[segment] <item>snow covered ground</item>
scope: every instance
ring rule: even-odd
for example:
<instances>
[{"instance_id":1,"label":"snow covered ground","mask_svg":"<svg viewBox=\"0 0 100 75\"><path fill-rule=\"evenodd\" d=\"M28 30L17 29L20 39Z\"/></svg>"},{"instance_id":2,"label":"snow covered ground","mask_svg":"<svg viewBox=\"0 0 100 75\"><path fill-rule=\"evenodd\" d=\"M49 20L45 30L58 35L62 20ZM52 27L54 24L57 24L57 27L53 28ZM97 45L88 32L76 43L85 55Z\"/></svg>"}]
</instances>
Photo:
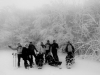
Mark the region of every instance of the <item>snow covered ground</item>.
<instances>
[{"instance_id":1,"label":"snow covered ground","mask_svg":"<svg viewBox=\"0 0 100 75\"><path fill-rule=\"evenodd\" d=\"M63 60L62 66L61 64L62 69L60 69L56 67L52 67L48 65L46 65L42 68L44 69L37 69L35 65L34 68L28 69L24 69L23 65L23 61L22 59L21 68L14 68L13 65L13 60L12 51L2 50L0 52L0 75L100 75L100 62L96 62L91 60L82 59L77 57L75 58L75 62L76 62L71 69L67 69L65 65L65 54L61 55L63 54L59 54L59 57L62 62Z\"/></svg>"}]
</instances>

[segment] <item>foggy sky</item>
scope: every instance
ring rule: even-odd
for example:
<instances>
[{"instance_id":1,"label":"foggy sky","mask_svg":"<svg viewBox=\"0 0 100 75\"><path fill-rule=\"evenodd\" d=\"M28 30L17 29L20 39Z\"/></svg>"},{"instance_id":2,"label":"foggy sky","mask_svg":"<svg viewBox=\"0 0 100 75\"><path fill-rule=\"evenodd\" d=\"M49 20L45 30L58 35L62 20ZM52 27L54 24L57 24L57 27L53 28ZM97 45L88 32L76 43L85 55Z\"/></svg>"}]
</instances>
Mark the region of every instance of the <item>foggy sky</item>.
<instances>
[{"instance_id":1,"label":"foggy sky","mask_svg":"<svg viewBox=\"0 0 100 75\"><path fill-rule=\"evenodd\" d=\"M9 40L9 36L11 40L13 36L16 35L20 34L19 33L18 31L20 31L25 32L23 35L20 35L24 37L24 35L25 33L26 35L26 29L28 32L27 28L31 29L35 28L34 27L35 25L36 29L39 28L43 27L44 28L48 28L48 29L47 29L41 30L41 33L46 33L49 29L49 25L52 23L50 23L52 19L49 18L49 17L57 19L56 17L58 17L59 18L58 16L61 15L65 15L65 18L67 14L67 10L71 10L75 12L75 13L81 10L82 9L83 9L90 12L97 10L99 14L99 11L100 5L99 0L0 0L0 35L1 35L0 39L0 43L5 42L5 40ZM69 21L70 19L70 15L73 15L72 11L71 14L69 11L68 15L69 14L69 19L68 16L67 17L68 19L65 20ZM58 21L54 20L57 25L60 24L56 22L60 22ZM60 21L64 20L65 21L64 19L60 17L60 20ZM32 12L28 11L30 10L34 10L36 11ZM83 11L82 13L83 10L80 12L82 15ZM53 29L51 25L51 27L52 31ZM32 33L33 34L34 31L33 29ZM92 9L94 10L90 10L90 8ZM38 9L37 12L36 9L37 9ZM21 11L24 10L26 11ZM47 14L49 13L50 15ZM71 25L70 23L69 25ZM29 27L30 25L30 28ZM59 36L60 38L60 35Z\"/></svg>"},{"instance_id":2,"label":"foggy sky","mask_svg":"<svg viewBox=\"0 0 100 75\"><path fill-rule=\"evenodd\" d=\"M92 4L90 3L98 2L99 4L100 1L98 0L0 0L0 9L4 8L5 7L12 6L13 7L14 6L21 9L30 10L40 8L45 5L50 5L54 4L54 5L58 3L58 4L62 4L62 3L69 6L75 6L82 7Z\"/></svg>"}]
</instances>

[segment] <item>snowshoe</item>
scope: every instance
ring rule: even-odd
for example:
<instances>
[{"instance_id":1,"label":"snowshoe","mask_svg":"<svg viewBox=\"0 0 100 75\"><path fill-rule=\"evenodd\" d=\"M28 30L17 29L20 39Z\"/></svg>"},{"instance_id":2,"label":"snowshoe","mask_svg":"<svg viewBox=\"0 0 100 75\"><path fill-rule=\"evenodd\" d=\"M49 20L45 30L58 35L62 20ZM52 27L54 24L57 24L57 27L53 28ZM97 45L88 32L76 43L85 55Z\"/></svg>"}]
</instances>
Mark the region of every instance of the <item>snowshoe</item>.
<instances>
[{"instance_id":1,"label":"snowshoe","mask_svg":"<svg viewBox=\"0 0 100 75\"><path fill-rule=\"evenodd\" d=\"M30 67L28 63L25 67L25 69L30 69L28 68Z\"/></svg>"},{"instance_id":2,"label":"snowshoe","mask_svg":"<svg viewBox=\"0 0 100 75\"><path fill-rule=\"evenodd\" d=\"M71 69L71 63L68 63L67 66L68 69Z\"/></svg>"},{"instance_id":3,"label":"snowshoe","mask_svg":"<svg viewBox=\"0 0 100 75\"><path fill-rule=\"evenodd\" d=\"M71 69L71 67L73 63L73 58L66 58L66 64L68 69Z\"/></svg>"},{"instance_id":4,"label":"snowshoe","mask_svg":"<svg viewBox=\"0 0 100 75\"><path fill-rule=\"evenodd\" d=\"M62 62L60 61L55 61L55 67L59 67L57 68L62 69L61 66Z\"/></svg>"},{"instance_id":5,"label":"snowshoe","mask_svg":"<svg viewBox=\"0 0 100 75\"><path fill-rule=\"evenodd\" d=\"M42 69L42 67L38 66L38 69Z\"/></svg>"}]
</instances>

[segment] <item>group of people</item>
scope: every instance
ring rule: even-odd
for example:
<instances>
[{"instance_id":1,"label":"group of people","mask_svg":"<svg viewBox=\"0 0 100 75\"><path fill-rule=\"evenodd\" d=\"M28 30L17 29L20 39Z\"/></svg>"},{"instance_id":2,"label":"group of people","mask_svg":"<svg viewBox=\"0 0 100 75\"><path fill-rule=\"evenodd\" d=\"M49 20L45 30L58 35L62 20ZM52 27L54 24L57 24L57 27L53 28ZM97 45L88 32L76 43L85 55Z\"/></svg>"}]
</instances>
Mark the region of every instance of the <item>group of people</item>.
<instances>
[{"instance_id":1,"label":"group of people","mask_svg":"<svg viewBox=\"0 0 100 75\"><path fill-rule=\"evenodd\" d=\"M8 47L14 50L17 50L18 63L18 67L20 67L20 61L22 57L24 61L24 64L25 68L29 67L29 65L31 69L32 68L34 64L33 60L33 56L34 56L36 65L41 66L42 66L44 62L44 64L48 63L52 65L57 64L57 65L61 65L62 62L59 61L59 58L57 53L59 53L57 51L59 47L58 43L56 43L56 39L55 41L54 39L52 45L48 39L45 45L42 41L41 43L38 47L37 49L36 47L31 41L30 43L25 45L26 46L22 46L19 42L17 48L14 48L11 46ZM66 46L65 50L67 53L67 54L66 58L70 58L68 57L73 58L74 56L74 52L75 50L72 44L68 41L67 45ZM28 62L29 60L29 64Z\"/></svg>"}]
</instances>

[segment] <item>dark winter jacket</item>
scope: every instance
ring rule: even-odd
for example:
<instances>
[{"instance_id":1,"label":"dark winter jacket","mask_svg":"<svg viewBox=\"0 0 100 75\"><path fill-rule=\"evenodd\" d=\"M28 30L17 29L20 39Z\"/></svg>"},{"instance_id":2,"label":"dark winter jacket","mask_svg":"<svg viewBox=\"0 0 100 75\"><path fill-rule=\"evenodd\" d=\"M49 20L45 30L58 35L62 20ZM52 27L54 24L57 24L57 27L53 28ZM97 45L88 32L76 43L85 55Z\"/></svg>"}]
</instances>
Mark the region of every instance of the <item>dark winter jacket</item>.
<instances>
[{"instance_id":1,"label":"dark winter jacket","mask_svg":"<svg viewBox=\"0 0 100 75\"><path fill-rule=\"evenodd\" d=\"M46 48L44 49L50 51L51 47L51 44L50 43L46 43L45 46Z\"/></svg>"},{"instance_id":2,"label":"dark winter jacket","mask_svg":"<svg viewBox=\"0 0 100 75\"><path fill-rule=\"evenodd\" d=\"M66 48L65 49L65 50L68 55L68 56L73 55L74 57L75 50L72 44L67 44ZM69 48L69 46L70 46L70 47ZM69 50L70 49L72 50Z\"/></svg>"},{"instance_id":3,"label":"dark winter jacket","mask_svg":"<svg viewBox=\"0 0 100 75\"><path fill-rule=\"evenodd\" d=\"M30 53L31 53L35 52L36 48L33 44L29 44L29 47L28 48Z\"/></svg>"},{"instance_id":4,"label":"dark winter jacket","mask_svg":"<svg viewBox=\"0 0 100 75\"><path fill-rule=\"evenodd\" d=\"M57 52L57 48L59 48L58 44L57 43L53 43L52 46L52 52Z\"/></svg>"}]
</instances>

